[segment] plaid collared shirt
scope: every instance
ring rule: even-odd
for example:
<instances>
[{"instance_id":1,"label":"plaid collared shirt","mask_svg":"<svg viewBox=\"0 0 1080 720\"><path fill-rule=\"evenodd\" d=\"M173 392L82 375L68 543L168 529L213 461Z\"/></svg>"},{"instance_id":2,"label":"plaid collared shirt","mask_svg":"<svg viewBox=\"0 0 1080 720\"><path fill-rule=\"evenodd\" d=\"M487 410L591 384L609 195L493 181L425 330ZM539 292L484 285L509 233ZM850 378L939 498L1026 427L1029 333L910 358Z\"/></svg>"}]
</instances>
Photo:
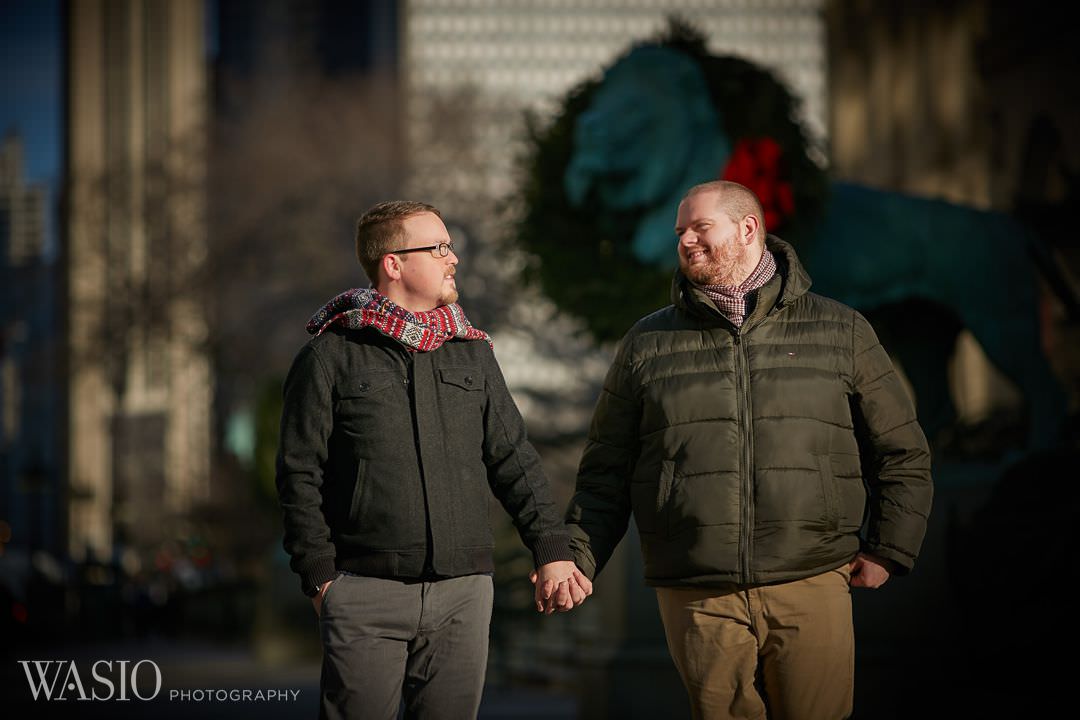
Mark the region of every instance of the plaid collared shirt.
<instances>
[{"instance_id":1,"label":"plaid collared shirt","mask_svg":"<svg viewBox=\"0 0 1080 720\"><path fill-rule=\"evenodd\" d=\"M739 286L709 285L697 285L714 302L719 310L737 327L741 327L746 315L746 296L751 292L761 287L769 281L776 272L776 263L772 253L765 249L755 270Z\"/></svg>"}]
</instances>

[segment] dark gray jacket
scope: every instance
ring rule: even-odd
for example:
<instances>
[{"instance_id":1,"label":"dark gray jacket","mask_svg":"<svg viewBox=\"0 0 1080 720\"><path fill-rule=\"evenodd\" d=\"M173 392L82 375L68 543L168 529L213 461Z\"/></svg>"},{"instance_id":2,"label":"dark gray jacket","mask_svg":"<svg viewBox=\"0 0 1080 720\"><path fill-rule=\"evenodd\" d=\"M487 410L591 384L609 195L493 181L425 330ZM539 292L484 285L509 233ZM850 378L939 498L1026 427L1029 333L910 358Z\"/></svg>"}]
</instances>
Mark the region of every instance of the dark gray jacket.
<instances>
[{"instance_id":1,"label":"dark gray jacket","mask_svg":"<svg viewBox=\"0 0 1080 720\"><path fill-rule=\"evenodd\" d=\"M484 341L449 341L433 352L413 353L373 329L356 330L332 328L307 343L297 356L286 380L277 467L277 485L284 516L284 546L305 587L331 580L337 570L390 578L452 577L493 571L493 538L487 518L491 491L505 507L537 564L571 559L566 533L536 453L527 440L524 423L510 395L490 346Z\"/></svg>"},{"instance_id":2,"label":"dark gray jacket","mask_svg":"<svg viewBox=\"0 0 1080 720\"><path fill-rule=\"evenodd\" d=\"M741 328L735 328L705 294L675 275L673 304L639 321L621 342L597 405L567 518L577 562L591 576L600 570L625 532L631 512L640 531L646 583L654 586L756 584L795 580L839 567L862 549L895 562L902 573L911 570L923 540L932 498L929 451L909 398L869 323L853 309L809 292L810 281L790 245L770 236L768 246L777 259L777 274L756 293L756 304Z\"/></svg>"}]
</instances>

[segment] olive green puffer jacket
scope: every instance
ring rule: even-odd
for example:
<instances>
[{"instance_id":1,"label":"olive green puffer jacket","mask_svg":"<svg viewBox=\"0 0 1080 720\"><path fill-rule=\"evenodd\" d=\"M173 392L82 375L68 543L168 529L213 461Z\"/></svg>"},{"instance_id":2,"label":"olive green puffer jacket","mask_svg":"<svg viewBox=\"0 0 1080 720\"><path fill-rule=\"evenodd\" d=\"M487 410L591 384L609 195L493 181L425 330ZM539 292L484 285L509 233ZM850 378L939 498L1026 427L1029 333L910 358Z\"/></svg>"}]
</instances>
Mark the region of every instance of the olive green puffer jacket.
<instances>
[{"instance_id":1,"label":"olive green puffer jacket","mask_svg":"<svg viewBox=\"0 0 1080 720\"><path fill-rule=\"evenodd\" d=\"M904 573L912 568L924 535L932 496L929 450L909 398L869 323L852 308L808 292L810 281L790 245L770 236L767 247L777 259L777 273L761 290L743 326L737 330L703 293L676 272L672 305L638 321L621 342L596 407L567 518L577 563L592 577L600 570L626 531L631 512L640 532L646 583L653 586L751 584L797 580L840 566L861 550L896 562Z\"/></svg>"}]
</instances>

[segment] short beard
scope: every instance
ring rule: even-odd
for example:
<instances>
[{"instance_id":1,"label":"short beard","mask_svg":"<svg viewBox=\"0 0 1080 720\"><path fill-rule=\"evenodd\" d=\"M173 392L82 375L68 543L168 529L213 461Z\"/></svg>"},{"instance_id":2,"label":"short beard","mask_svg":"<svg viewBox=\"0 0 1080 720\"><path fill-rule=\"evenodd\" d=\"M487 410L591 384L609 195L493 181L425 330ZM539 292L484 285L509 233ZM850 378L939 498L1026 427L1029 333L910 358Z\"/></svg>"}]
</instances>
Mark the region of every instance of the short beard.
<instances>
[{"instance_id":1,"label":"short beard","mask_svg":"<svg viewBox=\"0 0 1080 720\"><path fill-rule=\"evenodd\" d=\"M759 251L757 244L745 245L712 247L707 250L705 262L690 268L680 252L679 259L680 269L685 277L698 286L723 286L730 287L742 283L753 271L754 267L747 267L747 276L739 277L744 265L749 265L749 258L756 252L764 252L763 248Z\"/></svg>"},{"instance_id":2,"label":"short beard","mask_svg":"<svg viewBox=\"0 0 1080 720\"><path fill-rule=\"evenodd\" d=\"M684 265L680 268L683 274L691 283L701 286L708 285L716 285L721 283L714 280L717 276L714 268L707 265L690 268Z\"/></svg>"},{"instance_id":3,"label":"short beard","mask_svg":"<svg viewBox=\"0 0 1080 720\"><path fill-rule=\"evenodd\" d=\"M459 294L455 284L449 291L445 292L438 297L439 306L452 304L458 301ZM456 267L451 266L448 271L451 278L456 277Z\"/></svg>"},{"instance_id":4,"label":"short beard","mask_svg":"<svg viewBox=\"0 0 1080 720\"><path fill-rule=\"evenodd\" d=\"M740 258L734 259L725 271L715 259L710 254L707 258L705 263L691 267L680 258L680 269L685 277L693 283L700 286L711 285L734 285L734 273L738 270Z\"/></svg>"}]
</instances>

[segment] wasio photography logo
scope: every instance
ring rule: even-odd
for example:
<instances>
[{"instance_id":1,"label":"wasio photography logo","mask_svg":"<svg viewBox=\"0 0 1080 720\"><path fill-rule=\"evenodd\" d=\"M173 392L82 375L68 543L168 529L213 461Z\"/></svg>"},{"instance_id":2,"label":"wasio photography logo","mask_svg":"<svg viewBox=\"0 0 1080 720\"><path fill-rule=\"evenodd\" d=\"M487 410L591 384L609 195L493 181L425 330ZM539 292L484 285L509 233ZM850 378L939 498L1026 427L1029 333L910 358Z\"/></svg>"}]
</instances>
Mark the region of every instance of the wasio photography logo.
<instances>
[{"instance_id":1,"label":"wasio photography logo","mask_svg":"<svg viewBox=\"0 0 1080 720\"><path fill-rule=\"evenodd\" d=\"M297 700L300 691L287 689L202 689L170 689L163 695L163 674L157 663L151 659L131 660L109 660L101 659L80 664L73 660L17 660L23 669L31 696L35 702L98 701L152 701L160 696L170 701L191 702L288 702Z\"/></svg>"},{"instance_id":2,"label":"wasio photography logo","mask_svg":"<svg viewBox=\"0 0 1080 720\"><path fill-rule=\"evenodd\" d=\"M19 660L34 700L63 701L71 699L85 701L136 700L149 701L157 697L162 688L162 674L158 665L152 660L145 659L133 662L128 660L98 660L89 665L89 673L84 681L85 670L81 671L74 660Z\"/></svg>"}]
</instances>

